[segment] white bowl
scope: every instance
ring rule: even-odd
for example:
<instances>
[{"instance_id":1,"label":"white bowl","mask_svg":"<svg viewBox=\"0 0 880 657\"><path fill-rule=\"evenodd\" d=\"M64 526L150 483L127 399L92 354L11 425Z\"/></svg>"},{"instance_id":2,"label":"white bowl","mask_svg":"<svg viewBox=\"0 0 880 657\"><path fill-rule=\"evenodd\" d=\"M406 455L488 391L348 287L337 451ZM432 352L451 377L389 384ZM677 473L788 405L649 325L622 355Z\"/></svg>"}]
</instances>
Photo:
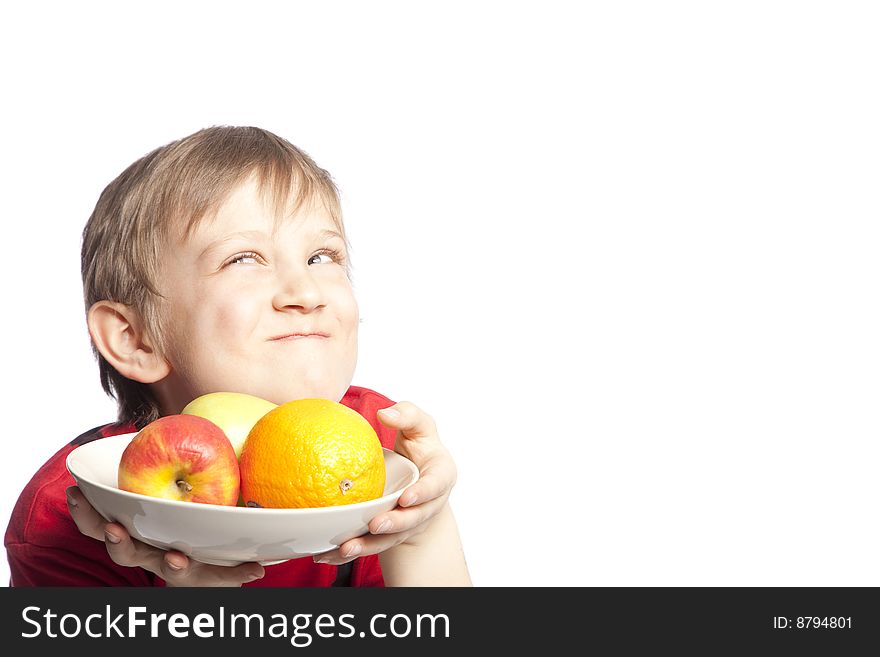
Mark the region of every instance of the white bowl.
<instances>
[{"instance_id":1,"label":"white bowl","mask_svg":"<svg viewBox=\"0 0 880 657\"><path fill-rule=\"evenodd\" d=\"M394 508L403 490L418 480L420 472L413 462L392 451L384 449L386 482L383 496L374 500L348 505L307 509L272 509L237 507L168 500L124 491L117 488L118 466L122 452L136 433L130 433L96 440L76 448L66 457L67 468L90 503L106 520L121 523L132 537L159 548L179 550L191 558L208 564L231 565L254 561L267 565L332 550L351 538L368 533L368 522L377 515Z\"/></svg>"}]
</instances>

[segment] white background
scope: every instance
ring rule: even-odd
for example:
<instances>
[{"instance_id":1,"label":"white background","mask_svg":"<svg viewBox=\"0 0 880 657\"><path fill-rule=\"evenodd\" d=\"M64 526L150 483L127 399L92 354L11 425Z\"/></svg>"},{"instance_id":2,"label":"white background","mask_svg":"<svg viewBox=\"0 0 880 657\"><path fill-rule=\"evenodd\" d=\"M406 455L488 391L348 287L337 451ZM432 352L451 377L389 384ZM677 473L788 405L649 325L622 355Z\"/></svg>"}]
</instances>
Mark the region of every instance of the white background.
<instances>
[{"instance_id":1,"label":"white background","mask_svg":"<svg viewBox=\"0 0 880 657\"><path fill-rule=\"evenodd\" d=\"M139 9L120 3L6 3L0 17L2 76L2 389L5 451L0 463L0 520L4 528L20 490L43 462L80 432L114 419L115 405L101 391L84 324L79 267L80 234L102 188L130 162L157 146L215 124L256 124L287 137L332 172L342 191L363 324L357 383L416 403L433 414L461 472L453 498L474 583L478 585L878 585L878 480L880 132L880 19L868 2L362 3L152 2Z\"/></svg>"}]
</instances>

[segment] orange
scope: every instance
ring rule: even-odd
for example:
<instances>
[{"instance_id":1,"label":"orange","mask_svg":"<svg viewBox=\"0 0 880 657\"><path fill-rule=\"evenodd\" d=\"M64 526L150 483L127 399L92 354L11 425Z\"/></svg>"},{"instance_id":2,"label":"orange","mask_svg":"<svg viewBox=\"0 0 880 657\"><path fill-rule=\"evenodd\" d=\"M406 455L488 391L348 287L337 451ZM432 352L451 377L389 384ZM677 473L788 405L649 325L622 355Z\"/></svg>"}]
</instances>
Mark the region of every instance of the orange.
<instances>
[{"instance_id":1,"label":"orange","mask_svg":"<svg viewBox=\"0 0 880 657\"><path fill-rule=\"evenodd\" d=\"M378 436L368 421L355 411L339 403L322 399L303 399L285 403L270 411L255 423L246 439L240 456L241 492L246 505L270 508L308 508L343 505L375 499L384 493L385 471L383 451Z\"/></svg>"}]
</instances>

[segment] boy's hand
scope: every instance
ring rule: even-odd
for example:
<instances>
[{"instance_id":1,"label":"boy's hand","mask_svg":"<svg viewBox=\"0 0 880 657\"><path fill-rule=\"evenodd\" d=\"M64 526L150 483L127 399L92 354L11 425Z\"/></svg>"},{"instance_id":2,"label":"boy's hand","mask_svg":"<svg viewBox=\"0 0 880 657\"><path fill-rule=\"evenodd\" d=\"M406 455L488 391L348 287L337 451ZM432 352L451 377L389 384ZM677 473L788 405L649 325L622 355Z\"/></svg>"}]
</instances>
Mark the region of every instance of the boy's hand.
<instances>
[{"instance_id":1,"label":"boy's hand","mask_svg":"<svg viewBox=\"0 0 880 657\"><path fill-rule=\"evenodd\" d=\"M184 586L219 586L236 587L265 575L263 567L256 563L246 563L231 567L204 564L188 558L182 552L161 550L131 538L123 526L117 523L109 523L92 507L78 488L74 485L66 490L68 509L80 532L85 535L105 542L108 554L114 562L122 566L141 567L161 577L169 587Z\"/></svg>"},{"instance_id":2,"label":"boy's hand","mask_svg":"<svg viewBox=\"0 0 880 657\"><path fill-rule=\"evenodd\" d=\"M370 534L351 539L334 550L314 556L316 562L340 565L360 556L379 553L402 543L413 543L445 506L457 477L457 469L452 458L440 441L435 423L430 416L410 402L401 402L379 411L378 418L384 425L397 429L395 451L408 458L416 464L420 472L419 480L405 490L398 500L398 507L391 511L379 515L369 523Z\"/></svg>"}]
</instances>

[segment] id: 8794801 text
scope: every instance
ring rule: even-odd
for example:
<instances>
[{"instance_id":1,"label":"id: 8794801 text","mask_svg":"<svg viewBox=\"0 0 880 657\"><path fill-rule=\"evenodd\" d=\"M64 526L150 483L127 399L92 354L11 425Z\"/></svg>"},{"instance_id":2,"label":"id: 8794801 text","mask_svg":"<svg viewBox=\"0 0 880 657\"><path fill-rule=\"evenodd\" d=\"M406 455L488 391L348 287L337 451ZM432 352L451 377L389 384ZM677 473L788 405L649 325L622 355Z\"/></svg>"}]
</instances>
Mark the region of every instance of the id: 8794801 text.
<instances>
[{"instance_id":1,"label":"id: 8794801 text","mask_svg":"<svg viewBox=\"0 0 880 657\"><path fill-rule=\"evenodd\" d=\"M793 618L782 616L773 616L773 629L852 629L852 617L816 616L800 616Z\"/></svg>"}]
</instances>

